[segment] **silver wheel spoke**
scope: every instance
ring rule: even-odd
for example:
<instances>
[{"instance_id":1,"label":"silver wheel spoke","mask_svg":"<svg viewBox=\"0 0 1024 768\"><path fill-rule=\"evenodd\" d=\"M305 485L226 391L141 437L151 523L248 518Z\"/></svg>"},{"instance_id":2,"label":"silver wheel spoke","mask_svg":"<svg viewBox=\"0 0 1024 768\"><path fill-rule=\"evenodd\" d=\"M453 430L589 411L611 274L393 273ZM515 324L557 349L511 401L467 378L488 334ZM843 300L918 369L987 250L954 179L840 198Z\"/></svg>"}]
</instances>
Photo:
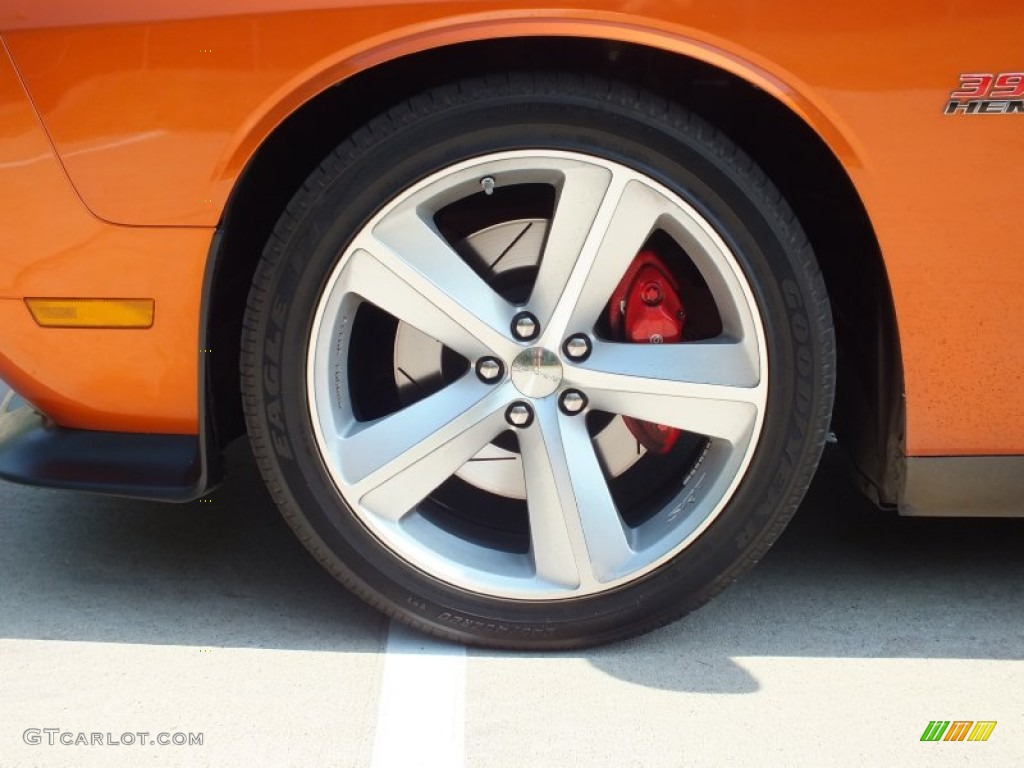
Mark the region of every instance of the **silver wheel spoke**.
<instances>
[{"instance_id":1,"label":"silver wheel spoke","mask_svg":"<svg viewBox=\"0 0 1024 768\"><path fill-rule=\"evenodd\" d=\"M378 257L363 248L350 255L345 267L343 287L384 310L401 321L407 323L471 360L490 353L490 348L478 336L487 334L474 334L456 320L437 303L437 290L421 278L407 282L383 263Z\"/></svg>"},{"instance_id":2,"label":"silver wheel spoke","mask_svg":"<svg viewBox=\"0 0 1024 768\"><path fill-rule=\"evenodd\" d=\"M610 189L613 176L608 169L587 165L581 165L566 169L550 224L537 279L530 300L530 306L543 325L547 326L551 317L600 214L605 209L605 219L612 212L621 192L621 184Z\"/></svg>"},{"instance_id":3,"label":"silver wheel spoke","mask_svg":"<svg viewBox=\"0 0 1024 768\"><path fill-rule=\"evenodd\" d=\"M658 423L725 440L735 445L745 443L753 429L763 394L759 381L756 358L752 361L746 345L740 342L671 344L667 345L636 345L595 342L593 353L584 365L567 370L565 380L587 392L593 408Z\"/></svg>"},{"instance_id":4,"label":"silver wheel spoke","mask_svg":"<svg viewBox=\"0 0 1024 768\"><path fill-rule=\"evenodd\" d=\"M575 263L563 282L549 322L540 343L557 347L569 330L590 330L603 312L611 295L632 261L656 226L658 218L664 212L664 203L655 191L624 171L613 176L594 221ZM556 221L562 210L560 205L556 213ZM541 278L545 277L542 264Z\"/></svg>"},{"instance_id":5,"label":"silver wheel spoke","mask_svg":"<svg viewBox=\"0 0 1024 768\"><path fill-rule=\"evenodd\" d=\"M487 350L506 357L514 353L515 345L509 336L511 321L516 309L487 285L450 246L433 226L423 219L415 207L388 217L374 228L372 235L361 238L357 244L371 253L375 259L404 282L427 303L437 309L428 318L411 320L413 326L469 357L477 353L477 349L461 349L453 344L462 341L456 337L440 338L434 333L450 332L448 322L439 320L438 314L460 326Z\"/></svg>"},{"instance_id":6,"label":"silver wheel spoke","mask_svg":"<svg viewBox=\"0 0 1024 768\"><path fill-rule=\"evenodd\" d=\"M493 388L480 384L471 376L466 376L437 393L393 414L372 422L354 422L338 442L337 460L352 488L353 497L382 516L397 519L449 477L471 457L505 428L502 407L511 397L505 387Z\"/></svg>"},{"instance_id":7,"label":"silver wheel spoke","mask_svg":"<svg viewBox=\"0 0 1024 768\"><path fill-rule=\"evenodd\" d=\"M662 379L667 386L706 385L717 387L749 389L757 387L760 379L759 364L755 345L749 342L723 339L673 344L644 344L612 343L593 339L590 358L584 364L567 370L567 376L581 384L592 376L605 373L642 379Z\"/></svg>"},{"instance_id":8,"label":"silver wheel spoke","mask_svg":"<svg viewBox=\"0 0 1024 768\"><path fill-rule=\"evenodd\" d=\"M591 393L591 406L596 409L668 426L695 433L728 441L735 446L745 446L751 435L757 419L758 410L755 404L746 400L727 400L675 395L663 395L643 390L644 381L631 385L633 390L607 391L598 390Z\"/></svg>"},{"instance_id":9,"label":"silver wheel spoke","mask_svg":"<svg viewBox=\"0 0 1024 768\"><path fill-rule=\"evenodd\" d=\"M539 404L536 424L519 434L527 493L532 552L538 577L568 587L591 588L614 577L633 556L622 522L610 493L583 419L562 416L550 397Z\"/></svg>"}]
</instances>

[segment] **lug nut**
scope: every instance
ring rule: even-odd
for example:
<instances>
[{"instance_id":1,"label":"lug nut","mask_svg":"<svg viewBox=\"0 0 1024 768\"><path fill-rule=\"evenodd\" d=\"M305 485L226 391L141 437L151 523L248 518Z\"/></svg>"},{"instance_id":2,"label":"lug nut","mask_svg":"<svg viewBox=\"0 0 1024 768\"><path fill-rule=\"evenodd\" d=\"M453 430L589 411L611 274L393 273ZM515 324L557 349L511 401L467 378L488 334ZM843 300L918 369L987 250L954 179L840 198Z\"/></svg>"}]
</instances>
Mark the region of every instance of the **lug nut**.
<instances>
[{"instance_id":1,"label":"lug nut","mask_svg":"<svg viewBox=\"0 0 1024 768\"><path fill-rule=\"evenodd\" d=\"M583 334L577 334L568 338L563 345L563 350L568 358L578 362L582 362L588 358L592 350L592 346L588 337Z\"/></svg>"},{"instance_id":2,"label":"lug nut","mask_svg":"<svg viewBox=\"0 0 1024 768\"><path fill-rule=\"evenodd\" d=\"M500 361L492 357L486 357L479 359L476 365L476 373L481 380L487 383L492 383L498 380L502 375L504 371L504 367Z\"/></svg>"},{"instance_id":3,"label":"lug nut","mask_svg":"<svg viewBox=\"0 0 1024 768\"><path fill-rule=\"evenodd\" d=\"M539 324L535 317L529 312L520 312L513 317L512 326L512 333L518 339L524 341L528 341L536 338L539 333Z\"/></svg>"},{"instance_id":4,"label":"lug nut","mask_svg":"<svg viewBox=\"0 0 1024 768\"><path fill-rule=\"evenodd\" d=\"M506 411L506 420L513 426L520 428L528 427L532 423L533 417L533 412L528 404L520 402L511 404Z\"/></svg>"},{"instance_id":5,"label":"lug nut","mask_svg":"<svg viewBox=\"0 0 1024 768\"><path fill-rule=\"evenodd\" d=\"M566 414L573 415L580 413L585 407L588 401L584 394L576 390L567 390L560 396L560 407Z\"/></svg>"}]
</instances>

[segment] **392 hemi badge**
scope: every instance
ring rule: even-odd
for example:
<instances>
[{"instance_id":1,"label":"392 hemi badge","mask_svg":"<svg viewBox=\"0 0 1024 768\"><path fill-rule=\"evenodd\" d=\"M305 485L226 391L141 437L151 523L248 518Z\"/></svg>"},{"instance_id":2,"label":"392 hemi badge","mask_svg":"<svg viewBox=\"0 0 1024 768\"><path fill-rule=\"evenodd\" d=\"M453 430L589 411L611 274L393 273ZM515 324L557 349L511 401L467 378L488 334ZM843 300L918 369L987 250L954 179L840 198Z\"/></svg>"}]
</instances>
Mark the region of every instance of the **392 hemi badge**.
<instances>
[{"instance_id":1,"label":"392 hemi badge","mask_svg":"<svg viewBox=\"0 0 1024 768\"><path fill-rule=\"evenodd\" d=\"M984 73L968 73L960 74L960 87L951 93L944 111L945 115L1009 114L1013 113L1024 114L1024 72L1007 72L998 74Z\"/></svg>"}]
</instances>

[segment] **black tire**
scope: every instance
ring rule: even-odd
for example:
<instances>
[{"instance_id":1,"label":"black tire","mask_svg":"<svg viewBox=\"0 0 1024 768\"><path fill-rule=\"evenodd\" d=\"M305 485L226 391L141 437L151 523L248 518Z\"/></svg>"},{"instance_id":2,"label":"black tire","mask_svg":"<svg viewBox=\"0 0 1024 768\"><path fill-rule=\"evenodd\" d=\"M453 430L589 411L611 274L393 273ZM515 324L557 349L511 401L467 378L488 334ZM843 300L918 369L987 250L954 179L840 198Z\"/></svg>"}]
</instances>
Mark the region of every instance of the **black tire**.
<instances>
[{"instance_id":1,"label":"black tire","mask_svg":"<svg viewBox=\"0 0 1024 768\"><path fill-rule=\"evenodd\" d=\"M724 135L680 106L626 85L556 73L525 73L468 80L437 88L392 108L344 140L297 192L276 227L259 264L245 315L241 363L245 413L255 457L272 495L290 526L318 561L346 587L393 618L438 636L477 645L512 648L574 648L626 638L665 624L702 605L751 567L778 537L800 503L818 463L830 418L835 377L834 335L826 290L810 247L792 211L765 175ZM687 201L712 223L731 248L753 291L765 330L770 380L762 434L742 481L724 509L692 544L660 567L617 589L563 602L528 602L485 596L454 587L407 564L382 544L344 503L324 465L314 437L306 395L306 355L313 314L326 279L350 238L388 201L419 179L464 159L494 151L539 147L584 152L613 160L649 175Z\"/></svg>"}]
</instances>

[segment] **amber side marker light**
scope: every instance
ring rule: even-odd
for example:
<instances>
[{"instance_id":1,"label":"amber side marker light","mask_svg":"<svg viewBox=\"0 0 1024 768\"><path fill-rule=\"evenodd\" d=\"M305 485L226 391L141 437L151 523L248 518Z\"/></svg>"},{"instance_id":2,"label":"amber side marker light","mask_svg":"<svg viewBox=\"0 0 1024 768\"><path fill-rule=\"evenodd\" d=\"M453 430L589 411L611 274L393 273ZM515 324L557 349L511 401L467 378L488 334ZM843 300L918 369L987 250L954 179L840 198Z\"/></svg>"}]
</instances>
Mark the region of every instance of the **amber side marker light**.
<instances>
[{"instance_id":1,"label":"amber side marker light","mask_svg":"<svg viewBox=\"0 0 1024 768\"><path fill-rule=\"evenodd\" d=\"M41 327L73 328L144 329L152 327L154 321L155 301L151 299L106 299L84 298L64 299L42 298L26 298L25 302L36 323Z\"/></svg>"}]
</instances>

